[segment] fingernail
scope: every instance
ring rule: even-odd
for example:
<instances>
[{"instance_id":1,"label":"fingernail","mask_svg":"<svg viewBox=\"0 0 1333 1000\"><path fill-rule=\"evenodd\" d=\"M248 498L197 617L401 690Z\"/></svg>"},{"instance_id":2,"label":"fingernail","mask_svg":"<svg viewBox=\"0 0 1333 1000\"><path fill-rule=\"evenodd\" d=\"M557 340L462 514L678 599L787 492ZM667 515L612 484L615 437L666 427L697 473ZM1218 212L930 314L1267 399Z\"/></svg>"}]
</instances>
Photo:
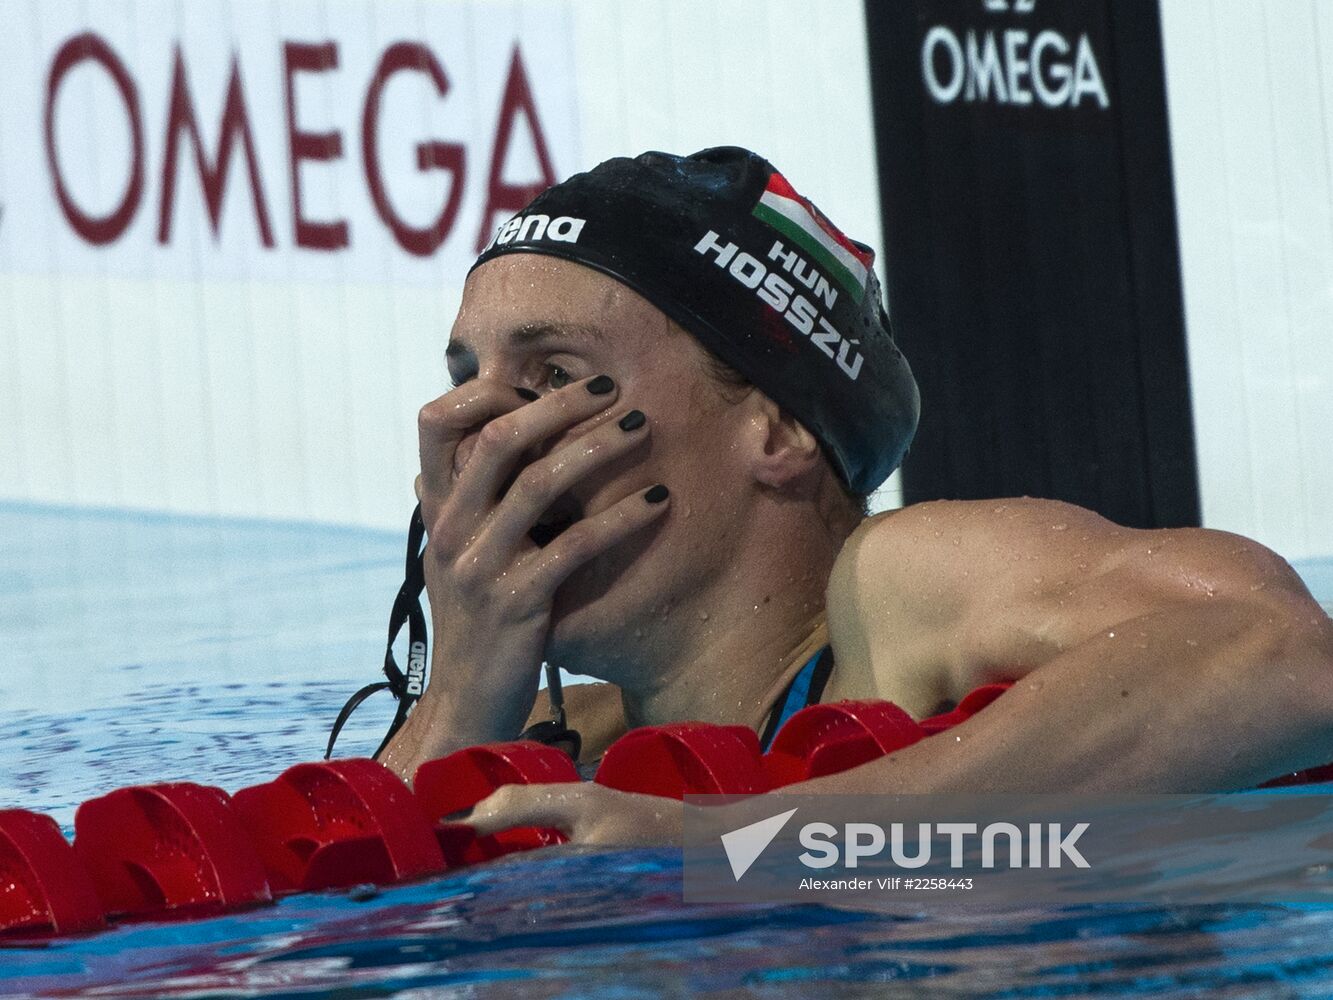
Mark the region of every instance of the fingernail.
<instances>
[{"instance_id":1,"label":"fingernail","mask_svg":"<svg viewBox=\"0 0 1333 1000\"><path fill-rule=\"evenodd\" d=\"M514 387L516 394L521 398L529 402L539 400L539 394L529 388L523 387Z\"/></svg>"},{"instance_id":2,"label":"fingernail","mask_svg":"<svg viewBox=\"0 0 1333 1000\"><path fill-rule=\"evenodd\" d=\"M646 417L642 411L635 409L625 414L618 422L618 426L623 430L627 432L641 428L646 422Z\"/></svg>"},{"instance_id":3,"label":"fingernail","mask_svg":"<svg viewBox=\"0 0 1333 1000\"><path fill-rule=\"evenodd\" d=\"M645 500L651 504L660 503L668 498L669 492L668 488L662 484L657 484L648 490L644 495Z\"/></svg>"},{"instance_id":4,"label":"fingernail","mask_svg":"<svg viewBox=\"0 0 1333 1000\"><path fill-rule=\"evenodd\" d=\"M586 387L588 392L594 395L603 395L609 393L614 389L615 385L614 381L607 375L599 375L587 383Z\"/></svg>"}]
</instances>

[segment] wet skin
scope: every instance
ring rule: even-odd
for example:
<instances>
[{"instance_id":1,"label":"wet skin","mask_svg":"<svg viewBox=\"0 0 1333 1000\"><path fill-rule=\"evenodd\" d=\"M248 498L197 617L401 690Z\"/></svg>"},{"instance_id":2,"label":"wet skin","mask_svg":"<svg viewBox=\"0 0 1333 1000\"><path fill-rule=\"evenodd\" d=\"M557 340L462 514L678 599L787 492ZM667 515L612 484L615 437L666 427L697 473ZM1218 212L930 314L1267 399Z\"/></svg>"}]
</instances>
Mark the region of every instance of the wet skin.
<instances>
[{"instance_id":1,"label":"wet skin","mask_svg":"<svg viewBox=\"0 0 1333 1000\"><path fill-rule=\"evenodd\" d=\"M692 719L759 726L783 686L827 632L839 664L823 699L886 697L920 717L991 679L1019 680L1012 692L949 734L844 773L793 788L847 791L1192 790L1248 787L1281 772L1333 760L1333 626L1284 561L1253 541L1220 532L1189 529L1146 532L1122 528L1078 507L1032 499L921 504L855 524L839 521L836 485L812 438L758 391L729 398L709 378L701 349L651 305L599 272L536 255L513 255L487 263L470 277L451 344L450 369L464 385L423 409L421 498L431 533L427 577L437 641L429 691L385 759L407 778L421 760L479 740L512 738L528 718L546 717L535 695L541 659L615 683L568 690L572 724L587 732L592 756L626 726ZM621 842L669 839L680 812L596 788L505 789L476 812L482 829L537 820L565 826L583 839ZM541 548L527 534L558 496L572 497L580 522ZM615 423L633 408L646 414L643 427L624 432ZM584 386L605 373L616 389L594 399ZM650 506L642 495L657 482L670 488L670 500ZM513 385L541 393L538 401L523 400Z\"/></svg>"}]
</instances>

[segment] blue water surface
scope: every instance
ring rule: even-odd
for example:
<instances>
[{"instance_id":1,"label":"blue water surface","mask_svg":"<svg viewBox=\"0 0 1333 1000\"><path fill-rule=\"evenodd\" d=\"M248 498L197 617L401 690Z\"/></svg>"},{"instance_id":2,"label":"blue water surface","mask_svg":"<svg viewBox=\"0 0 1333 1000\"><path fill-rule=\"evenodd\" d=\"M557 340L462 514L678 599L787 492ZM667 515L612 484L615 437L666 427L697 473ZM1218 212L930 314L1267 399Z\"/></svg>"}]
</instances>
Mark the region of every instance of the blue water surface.
<instances>
[{"instance_id":1,"label":"blue water surface","mask_svg":"<svg viewBox=\"0 0 1333 1000\"><path fill-rule=\"evenodd\" d=\"M560 847L392 889L295 896L263 909L206 920L125 925L92 937L0 945L0 996L381 997L861 997L1071 997L1082 996L1333 997L1333 905L1146 907L1114 906L1054 911L873 913L828 906L702 906L683 903L680 853L672 850L592 851ZM386 610L403 572L401 538L363 530L42 508L0 504L0 804L48 812L69 830L77 803L122 785L165 780L194 780L232 789L270 779L288 764L320 756L329 723L349 691L375 677L381 659ZM342 750L367 752L382 733L392 707L382 695L352 718ZM1333 565L1300 567L1317 595L1333 597Z\"/></svg>"}]
</instances>

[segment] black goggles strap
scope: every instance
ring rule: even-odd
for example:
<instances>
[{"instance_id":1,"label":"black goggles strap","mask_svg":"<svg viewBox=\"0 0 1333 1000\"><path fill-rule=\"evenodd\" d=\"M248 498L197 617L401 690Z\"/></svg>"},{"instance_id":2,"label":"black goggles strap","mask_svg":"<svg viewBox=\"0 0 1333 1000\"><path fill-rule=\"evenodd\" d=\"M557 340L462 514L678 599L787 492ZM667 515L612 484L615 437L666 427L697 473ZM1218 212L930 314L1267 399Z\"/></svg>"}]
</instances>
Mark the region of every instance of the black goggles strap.
<instances>
[{"instance_id":1,"label":"black goggles strap","mask_svg":"<svg viewBox=\"0 0 1333 1000\"><path fill-rule=\"evenodd\" d=\"M425 689L427 662L427 632L425 615L419 599L425 587L422 553L426 533L419 503L413 512L407 540L404 580L395 598L389 620L383 671L387 680L365 686L351 696L340 712L332 728L326 748L325 759L330 759L338 736L351 714L369 696L381 690L389 690L397 700L398 706L389 729L374 754L377 758L404 723L412 707ZM409 644L407 670L400 669L394 654L393 645L405 624L408 629Z\"/></svg>"}]
</instances>

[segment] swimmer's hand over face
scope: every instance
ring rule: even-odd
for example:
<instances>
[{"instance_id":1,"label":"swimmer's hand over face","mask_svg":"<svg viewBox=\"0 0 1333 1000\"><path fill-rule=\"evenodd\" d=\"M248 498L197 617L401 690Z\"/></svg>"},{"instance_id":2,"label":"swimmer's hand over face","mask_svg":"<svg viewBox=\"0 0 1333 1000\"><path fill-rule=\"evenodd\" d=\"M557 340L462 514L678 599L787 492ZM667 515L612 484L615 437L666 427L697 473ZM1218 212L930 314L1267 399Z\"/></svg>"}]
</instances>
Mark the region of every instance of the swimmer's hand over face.
<instances>
[{"instance_id":1,"label":"swimmer's hand over face","mask_svg":"<svg viewBox=\"0 0 1333 1000\"><path fill-rule=\"evenodd\" d=\"M650 431L641 413L618 405L618 388L606 375L574 382L540 397L492 379L474 378L422 408L418 419L422 468L417 487L428 538L423 565L430 606L434 642L429 686L407 722L385 751L382 761L407 781L421 762L476 743L516 738L534 705L556 590L575 570L662 516L668 505L663 486L633 492L594 516L574 521L557 533L539 526L558 501L583 479L644 443ZM546 450L549 441L578 426L578 434Z\"/></svg>"}]
</instances>

